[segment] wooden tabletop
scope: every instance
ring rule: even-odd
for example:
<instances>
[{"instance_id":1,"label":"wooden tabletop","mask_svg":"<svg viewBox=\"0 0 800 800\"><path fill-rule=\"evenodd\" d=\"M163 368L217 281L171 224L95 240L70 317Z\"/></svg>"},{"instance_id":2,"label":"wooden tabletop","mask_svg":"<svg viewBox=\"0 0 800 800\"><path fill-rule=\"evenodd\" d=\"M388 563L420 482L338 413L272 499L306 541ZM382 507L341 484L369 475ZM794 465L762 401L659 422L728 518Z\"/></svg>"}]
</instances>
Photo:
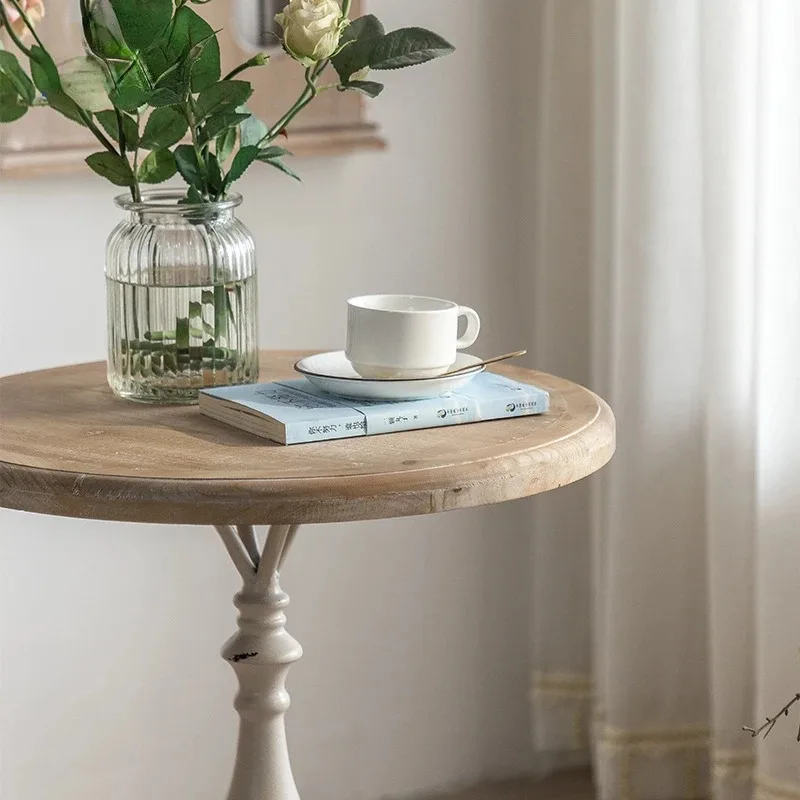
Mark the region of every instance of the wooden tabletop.
<instances>
[{"instance_id":1,"label":"wooden tabletop","mask_svg":"<svg viewBox=\"0 0 800 800\"><path fill-rule=\"evenodd\" d=\"M496 368L499 373L540 386L551 392L551 411L541 416L284 447L202 416L196 407L142 406L113 397L105 382L105 363L90 363L0 378L0 507L61 516L140 522L207 524L271 524L345 521L415 515L501 502L547 491L578 480L598 470L612 457L615 444L614 417L606 404L589 390L554 376L510 366ZM292 365L304 353L262 352L262 381L294 376Z\"/></svg>"}]
</instances>

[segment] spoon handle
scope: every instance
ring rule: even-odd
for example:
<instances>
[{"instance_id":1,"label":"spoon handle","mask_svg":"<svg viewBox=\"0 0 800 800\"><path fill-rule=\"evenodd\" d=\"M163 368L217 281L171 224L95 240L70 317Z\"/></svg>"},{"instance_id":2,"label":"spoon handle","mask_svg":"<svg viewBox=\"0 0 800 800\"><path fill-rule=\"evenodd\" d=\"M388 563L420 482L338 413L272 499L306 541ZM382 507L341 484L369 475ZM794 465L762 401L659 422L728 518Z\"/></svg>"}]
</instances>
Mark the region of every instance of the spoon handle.
<instances>
[{"instance_id":1,"label":"spoon handle","mask_svg":"<svg viewBox=\"0 0 800 800\"><path fill-rule=\"evenodd\" d=\"M447 376L451 376L475 370L477 368L525 355L527 352L525 349L516 351L496 356L484 360L478 363L476 363L446 372L442 377Z\"/></svg>"}]
</instances>

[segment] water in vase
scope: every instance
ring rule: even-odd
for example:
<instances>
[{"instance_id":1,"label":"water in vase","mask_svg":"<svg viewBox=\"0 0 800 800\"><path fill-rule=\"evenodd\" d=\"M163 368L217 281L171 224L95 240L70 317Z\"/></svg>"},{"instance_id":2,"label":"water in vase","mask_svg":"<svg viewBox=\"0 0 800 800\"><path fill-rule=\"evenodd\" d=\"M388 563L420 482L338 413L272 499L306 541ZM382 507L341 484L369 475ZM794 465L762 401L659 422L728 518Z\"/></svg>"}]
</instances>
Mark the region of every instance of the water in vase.
<instances>
[{"instance_id":1,"label":"water in vase","mask_svg":"<svg viewBox=\"0 0 800 800\"><path fill-rule=\"evenodd\" d=\"M252 311L256 303L256 275L222 285L195 286L159 286L129 283L107 277L109 321L109 381L117 394L124 397L162 403L184 403L196 400L200 388L252 382L257 376L257 321Z\"/></svg>"}]
</instances>

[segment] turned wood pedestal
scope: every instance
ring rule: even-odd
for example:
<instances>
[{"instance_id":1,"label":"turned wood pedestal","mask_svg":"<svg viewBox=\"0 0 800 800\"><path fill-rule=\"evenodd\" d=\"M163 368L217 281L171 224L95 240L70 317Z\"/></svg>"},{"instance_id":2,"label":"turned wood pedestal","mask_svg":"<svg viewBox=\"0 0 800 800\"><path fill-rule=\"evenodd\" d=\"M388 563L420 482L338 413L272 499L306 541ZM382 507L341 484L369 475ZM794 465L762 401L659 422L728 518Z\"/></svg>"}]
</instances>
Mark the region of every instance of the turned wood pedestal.
<instances>
[{"instance_id":1,"label":"turned wood pedestal","mask_svg":"<svg viewBox=\"0 0 800 800\"><path fill-rule=\"evenodd\" d=\"M105 364L93 363L0 378L0 507L50 515L130 522L213 525L244 582L234 601L239 613L238 630L221 651L236 673L240 686L235 705L241 719L237 754L229 800L299 800L289 761L284 719L290 701L284 685L290 666L302 656L302 648L285 629L288 598L279 585L279 572L300 525L428 514L507 501L555 489L593 473L609 461L615 447L614 419L607 405L592 392L557 377L514 367L499 367L497 371L515 379L535 383L551 392L551 411L542 416L321 443L282 447L201 416L196 407L162 407L133 404L114 398L105 384ZM301 353L265 353L262 358L262 381L293 376L292 365ZM271 525L262 544L254 526Z\"/></svg>"}]
</instances>

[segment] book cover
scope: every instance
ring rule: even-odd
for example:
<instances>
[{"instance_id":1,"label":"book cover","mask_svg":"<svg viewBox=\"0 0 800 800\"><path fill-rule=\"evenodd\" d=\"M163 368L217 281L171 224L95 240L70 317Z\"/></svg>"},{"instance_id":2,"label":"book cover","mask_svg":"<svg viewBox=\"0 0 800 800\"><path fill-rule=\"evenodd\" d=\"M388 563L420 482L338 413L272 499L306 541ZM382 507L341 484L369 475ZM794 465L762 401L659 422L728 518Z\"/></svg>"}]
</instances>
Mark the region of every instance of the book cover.
<instances>
[{"instance_id":1,"label":"book cover","mask_svg":"<svg viewBox=\"0 0 800 800\"><path fill-rule=\"evenodd\" d=\"M304 378L261 384L203 390L200 394L200 410L204 413L257 434L289 444L362 436L539 414L547 412L550 397L543 389L484 371L463 388L447 396L421 400L396 402L352 400L332 396L321 391Z\"/></svg>"}]
</instances>

